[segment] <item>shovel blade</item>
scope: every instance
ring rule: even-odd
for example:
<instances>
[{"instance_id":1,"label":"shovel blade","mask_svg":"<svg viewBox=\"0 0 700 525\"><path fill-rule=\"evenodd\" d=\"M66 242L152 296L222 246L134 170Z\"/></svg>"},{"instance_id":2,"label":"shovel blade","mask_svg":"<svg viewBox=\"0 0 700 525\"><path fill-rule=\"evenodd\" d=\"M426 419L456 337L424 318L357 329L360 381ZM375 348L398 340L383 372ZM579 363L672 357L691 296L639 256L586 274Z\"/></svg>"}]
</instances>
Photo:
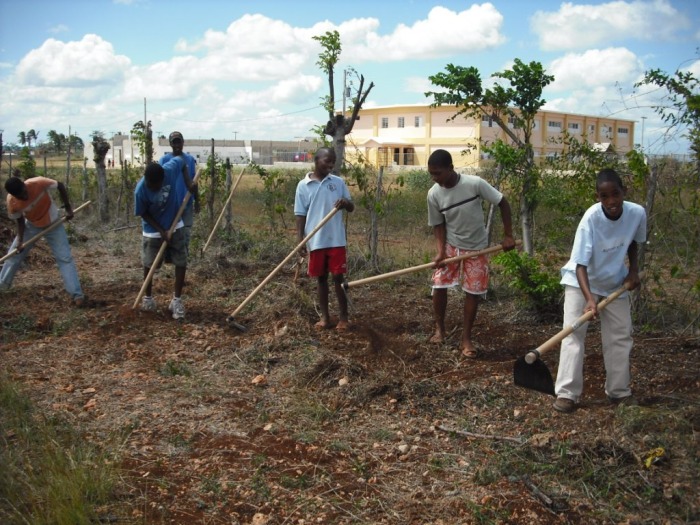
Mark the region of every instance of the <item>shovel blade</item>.
<instances>
[{"instance_id":1,"label":"shovel blade","mask_svg":"<svg viewBox=\"0 0 700 525\"><path fill-rule=\"evenodd\" d=\"M547 366L542 360L538 359L533 364L528 364L523 356L518 359L514 366L514 383L519 386L537 391L554 396L555 394L553 378Z\"/></svg>"},{"instance_id":2,"label":"shovel blade","mask_svg":"<svg viewBox=\"0 0 700 525\"><path fill-rule=\"evenodd\" d=\"M227 316L227 321L228 325L244 333L248 331L248 329L246 326L236 322L233 316L229 316L228 318Z\"/></svg>"}]
</instances>

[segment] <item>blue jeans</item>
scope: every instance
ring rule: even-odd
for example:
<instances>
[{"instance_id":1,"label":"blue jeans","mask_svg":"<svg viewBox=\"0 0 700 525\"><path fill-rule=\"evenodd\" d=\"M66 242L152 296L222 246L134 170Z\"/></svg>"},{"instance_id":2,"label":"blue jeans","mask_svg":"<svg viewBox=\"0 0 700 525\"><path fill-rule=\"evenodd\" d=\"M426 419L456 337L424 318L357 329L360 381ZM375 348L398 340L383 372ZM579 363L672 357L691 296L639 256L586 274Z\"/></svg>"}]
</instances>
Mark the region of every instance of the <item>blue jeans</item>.
<instances>
[{"instance_id":1,"label":"blue jeans","mask_svg":"<svg viewBox=\"0 0 700 525\"><path fill-rule=\"evenodd\" d=\"M65 289L73 299L82 298L83 294L64 225L62 224L47 233L44 237L50 246L62 277ZM15 275L19 268L21 263L26 257L36 243L35 242L23 249L20 253L16 254L5 261L0 272L0 288L10 288ZM30 239L43 230L32 225L26 220L24 239ZM14 250L17 245L17 237L15 237L9 251Z\"/></svg>"}]
</instances>

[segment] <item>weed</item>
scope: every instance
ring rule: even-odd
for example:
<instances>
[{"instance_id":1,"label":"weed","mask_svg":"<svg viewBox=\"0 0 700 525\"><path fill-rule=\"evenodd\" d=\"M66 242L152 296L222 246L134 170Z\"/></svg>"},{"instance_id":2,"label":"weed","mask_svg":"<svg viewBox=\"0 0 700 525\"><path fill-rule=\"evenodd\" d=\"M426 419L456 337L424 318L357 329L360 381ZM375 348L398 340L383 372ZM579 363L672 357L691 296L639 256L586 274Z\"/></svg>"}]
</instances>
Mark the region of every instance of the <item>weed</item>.
<instances>
[{"instance_id":1,"label":"weed","mask_svg":"<svg viewBox=\"0 0 700 525\"><path fill-rule=\"evenodd\" d=\"M304 474L295 477L284 474L280 478L280 485L290 490L304 490L308 488L312 485L311 480Z\"/></svg>"},{"instance_id":2,"label":"weed","mask_svg":"<svg viewBox=\"0 0 700 525\"><path fill-rule=\"evenodd\" d=\"M218 478L211 476L202 479L201 486L201 490L206 493L210 493L216 495L221 494L222 490L222 486L220 481Z\"/></svg>"},{"instance_id":3,"label":"weed","mask_svg":"<svg viewBox=\"0 0 700 525\"><path fill-rule=\"evenodd\" d=\"M36 323L34 318L21 313L11 321L3 321L3 329L14 333L18 335L26 335L32 332L35 328Z\"/></svg>"},{"instance_id":4,"label":"weed","mask_svg":"<svg viewBox=\"0 0 700 525\"><path fill-rule=\"evenodd\" d=\"M45 420L35 415L31 404L8 379L0 375L0 434L9 440L0 451L0 521L4 523L54 523L58 524L91 523L99 521L98 508L109 501L116 478L113 468L113 458L107 456L96 447L79 438L76 430L58 420Z\"/></svg>"},{"instance_id":5,"label":"weed","mask_svg":"<svg viewBox=\"0 0 700 525\"><path fill-rule=\"evenodd\" d=\"M161 375L168 377L181 376L190 377L192 374L190 367L185 363L179 363L175 361L168 359L160 371Z\"/></svg>"},{"instance_id":6,"label":"weed","mask_svg":"<svg viewBox=\"0 0 700 525\"><path fill-rule=\"evenodd\" d=\"M395 433L388 429L384 428L380 428L375 430L372 434L372 440L379 442L387 442L393 440Z\"/></svg>"}]
</instances>

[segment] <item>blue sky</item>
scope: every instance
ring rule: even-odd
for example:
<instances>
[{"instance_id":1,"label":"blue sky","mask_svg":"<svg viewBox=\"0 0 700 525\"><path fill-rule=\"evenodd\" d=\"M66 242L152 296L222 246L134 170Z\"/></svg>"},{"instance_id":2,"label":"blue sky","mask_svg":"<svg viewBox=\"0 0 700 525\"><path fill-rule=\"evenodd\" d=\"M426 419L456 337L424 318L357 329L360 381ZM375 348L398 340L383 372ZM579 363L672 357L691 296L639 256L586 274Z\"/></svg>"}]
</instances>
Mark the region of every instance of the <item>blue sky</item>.
<instances>
[{"instance_id":1,"label":"blue sky","mask_svg":"<svg viewBox=\"0 0 700 525\"><path fill-rule=\"evenodd\" d=\"M144 115L144 98L154 131L166 134L177 128L188 138L289 139L311 135L310 128L328 120L319 103L328 90L326 79L315 63L321 47L312 37L337 28L343 48L336 74L336 94L341 108L343 69L352 68L376 84L366 101L368 106L429 103L422 93L432 89L427 77L443 70L447 63L478 67L485 82L495 72L509 68L514 58L541 62L555 80L545 91L548 109L637 120L636 139L641 142L641 119L646 116L644 142L649 151L683 153L688 149L685 140L664 135L664 126L649 106L659 102L659 91L632 88L647 69L688 69L700 78L700 2L689 0L590 1L585 3L517 0L485 2L412 0L333 2L290 1L158 0L33 0L0 0L0 125L5 143L16 141L19 131L38 130L40 141L50 129L76 132L86 141L94 129L105 133L126 132Z\"/></svg>"}]
</instances>

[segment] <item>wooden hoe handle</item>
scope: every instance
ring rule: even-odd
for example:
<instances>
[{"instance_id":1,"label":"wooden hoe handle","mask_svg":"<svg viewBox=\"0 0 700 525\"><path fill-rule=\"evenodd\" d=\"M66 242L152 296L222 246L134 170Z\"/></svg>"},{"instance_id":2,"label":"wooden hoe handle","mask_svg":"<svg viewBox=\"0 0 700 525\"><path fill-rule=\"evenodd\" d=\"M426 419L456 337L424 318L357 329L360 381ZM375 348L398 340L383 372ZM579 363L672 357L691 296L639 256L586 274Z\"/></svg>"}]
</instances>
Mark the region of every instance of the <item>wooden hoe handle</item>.
<instances>
[{"instance_id":1,"label":"wooden hoe handle","mask_svg":"<svg viewBox=\"0 0 700 525\"><path fill-rule=\"evenodd\" d=\"M534 350L528 352L525 356L525 360L528 364L532 364L546 352L551 349L565 338L591 319L594 315L592 311L588 311L575 320L572 324L566 327L546 341ZM602 310L613 301L619 297L623 293L629 289L629 283L625 284L600 301L597 305L597 310ZM644 272L639 272L640 280L643 276Z\"/></svg>"},{"instance_id":2,"label":"wooden hoe handle","mask_svg":"<svg viewBox=\"0 0 700 525\"><path fill-rule=\"evenodd\" d=\"M158 267L160 262L163 257L168 244L164 239L152 264L132 307L132 309L136 309L138 307L148 285L151 281L155 272ZM184 198L168 231L169 234L171 235L175 229L182 215L191 196L191 192L188 190ZM192 182L195 183L200 174L200 170L198 170Z\"/></svg>"},{"instance_id":3,"label":"wooden hoe handle","mask_svg":"<svg viewBox=\"0 0 700 525\"><path fill-rule=\"evenodd\" d=\"M290 253L245 299L230 315L228 319L232 320L236 314L240 312L260 290L264 285L268 283L279 270L304 246L339 210L338 208L333 208L295 248Z\"/></svg>"},{"instance_id":4,"label":"wooden hoe handle","mask_svg":"<svg viewBox=\"0 0 700 525\"><path fill-rule=\"evenodd\" d=\"M245 165L241 170L230 192L228 197L210 234L202 250L202 254L205 252L217 229L222 219L230 201L243 175L245 169Z\"/></svg>"},{"instance_id":5,"label":"wooden hoe handle","mask_svg":"<svg viewBox=\"0 0 700 525\"><path fill-rule=\"evenodd\" d=\"M426 269L432 269L436 267L435 262L424 264L390 272L350 282L345 285L345 289L364 284L379 281ZM447 264L482 255L490 254L502 250L502 246L496 245L485 249L467 254L461 255L446 259L442 262ZM522 244L522 240L518 240L514 243L518 246Z\"/></svg>"},{"instance_id":6,"label":"wooden hoe handle","mask_svg":"<svg viewBox=\"0 0 700 525\"><path fill-rule=\"evenodd\" d=\"M23 243L23 246L26 247L32 244L38 240L43 236L57 227L68 220L65 216L58 219L41 231L28 240ZM15 248L9 252L4 256L0 259L0 263L1 263L18 253L18 250ZM89 205L92 201L87 201L81 205L73 211L74 214L80 211Z\"/></svg>"}]
</instances>

